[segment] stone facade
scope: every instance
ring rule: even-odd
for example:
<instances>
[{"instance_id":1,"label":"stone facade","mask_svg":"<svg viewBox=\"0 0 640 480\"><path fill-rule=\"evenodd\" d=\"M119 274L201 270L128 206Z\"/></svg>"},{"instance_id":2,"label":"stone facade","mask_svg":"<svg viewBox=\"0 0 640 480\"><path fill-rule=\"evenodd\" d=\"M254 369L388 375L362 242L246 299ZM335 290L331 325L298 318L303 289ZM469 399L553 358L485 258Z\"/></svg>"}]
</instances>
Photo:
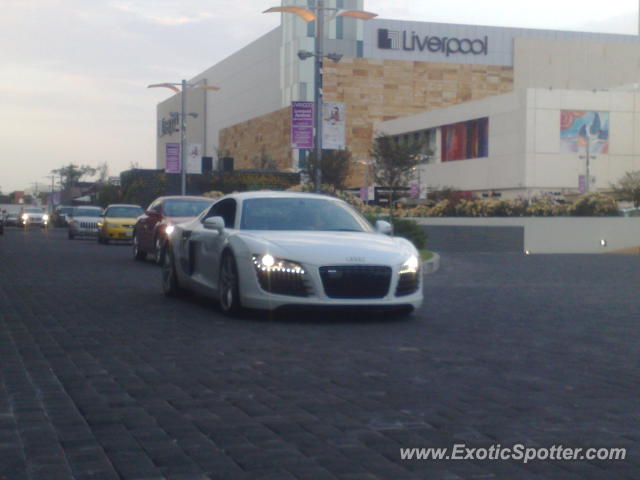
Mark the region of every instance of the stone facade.
<instances>
[{"instance_id":1,"label":"stone facade","mask_svg":"<svg viewBox=\"0 0 640 480\"><path fill-rule=\"evenodd\" d=\"M256 162L264 153L277 163L279 170L286 170L292 167L290 141L290 106L259 117L231 126L220 131L219 156L230 156L234 158L234 169L249 169L260 168Z\"/></svg>"},{"instance_id":2,"label":"stone facade","mask_svg":"<svg viewBox=\"0 0 640 480\"><path fill-rule=\"evenodd\" d=\"M364 58L344 58L338 63L325 61L324 89L325 101L345 102L346 116L346 143L351 151L354 162L369 159L372 142L375 135L373 128L374 123L513 91L513 68L503 66L477 65L368 59ZM290 143L290 109L286 108L264 116L221 130L220 146L236 159L236 168L254 168L251 159L259 156L262 149L279 162L280 168L288 168L292 166ZM348 183L353 186L363 186L363 167L354 166Z\"/></svg>"}]
</instances>

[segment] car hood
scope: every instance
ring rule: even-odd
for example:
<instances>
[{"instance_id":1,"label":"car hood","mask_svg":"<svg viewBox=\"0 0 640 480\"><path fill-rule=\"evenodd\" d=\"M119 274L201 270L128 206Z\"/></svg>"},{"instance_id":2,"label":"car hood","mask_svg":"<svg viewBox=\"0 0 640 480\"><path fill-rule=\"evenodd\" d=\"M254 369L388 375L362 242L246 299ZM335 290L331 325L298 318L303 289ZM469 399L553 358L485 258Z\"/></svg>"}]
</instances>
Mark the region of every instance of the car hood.
<instances>
[{"instance_id":1,"label":"car hood","mask_svg":"<svg viewBox=\"0 0 640 480\"><path fill-rule=\"evenodd\" d=\"M136 218L124 217L107 217L106 219L105 217L105 222L109 224L126 225L134 225L136 222Z\"/></svg>"},{"instance_id":2,"label":"car hood","mask_svg":"<svg viewBox=\"0 0 640 480\"><path fill-rule=\"evenodd\" d=\"M74 216L76 217L72 217L71 220L79 222L92 222L97 223L100 219L100 217L90 217Z\"/></svg>"},{"instance_id":3,"label":"car hood","mask_svg":"<svg viewBox=\"0 0 640 480\"><path fill-rule=\"evenodd\" d=\"M162 223L174 225L181 223L189 222L195 219L197 217L173 217L165 216Z\"/></svg>"},{"instance_id":4,"label":"car hood","mask_svg":"<svg viewBox=\"0 0 640 480\"><path fill-rule=\"evenodd\" d=\"M342 264L398 264L403 262L411 255L417 253L414 246L407 240L399 237L392 237L376 233L354 232L317 232L313 231L261 232L254 231L239 234L244 238L248 248L255 254L269 253L275 256L294 261L317 265Z\"/></svg>"}]
</instances>

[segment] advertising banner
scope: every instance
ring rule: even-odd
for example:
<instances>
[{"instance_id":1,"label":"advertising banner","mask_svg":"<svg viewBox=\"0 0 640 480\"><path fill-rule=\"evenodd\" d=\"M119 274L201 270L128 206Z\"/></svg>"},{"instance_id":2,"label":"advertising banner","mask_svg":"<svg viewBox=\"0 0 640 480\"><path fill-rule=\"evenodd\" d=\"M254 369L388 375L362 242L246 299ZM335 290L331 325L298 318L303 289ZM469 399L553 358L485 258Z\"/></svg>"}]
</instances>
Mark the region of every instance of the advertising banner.
<instances>
[{"instance_id":1,"label":"advertising banner","mask_svg":"<svg viewBox=\"0 0 640 480\"><path fill-rule=\"evenodd\" d=\"M202 174L202 144L189 144L188 146L186 164L187 169L186 173L191 174Z\"/></svg>"},{"instance_id":2,"label":"advertising banner","mask_svg":"<svg viewBox=\"0 0 640 480\"><path fill-rule=\"evenodd\" d=\"M313 102L293 101L291 109L291 148L296 149L314 149L314 106Z\"/></svg>"},{"instance_id":3,"label":"advertising banner","mask_svg":"<svg viewBox=\"0 0 640 480\"><path fill-rule=\"evenodd\" d=\"M180 143L165 143L165 173L181 173L180 150Z\"/></svg>"},{"instance_id":4,"label":"advertising banner","mask_svg":"<svg viewBox=\"0 0 640 480\"><path fill-rule=\"evenodd\" d=\"M323 102L323 149L330 150L341 150L345 149L345 107L343 102Z\"/></svg>"},{"instance_id":5,"label":"advertising banner","mask_svg":"<svg viewBox=\"0 0 640 480\"><path fill-rule=\"evenodd\" d=\"M609 143L609 112L579 111L573 111L563 110L561 113L560 135L561 141L560 149L561 153L570 153L585 152L588 143L590 154L607 154Z\"/></svg>"}]
</instances>

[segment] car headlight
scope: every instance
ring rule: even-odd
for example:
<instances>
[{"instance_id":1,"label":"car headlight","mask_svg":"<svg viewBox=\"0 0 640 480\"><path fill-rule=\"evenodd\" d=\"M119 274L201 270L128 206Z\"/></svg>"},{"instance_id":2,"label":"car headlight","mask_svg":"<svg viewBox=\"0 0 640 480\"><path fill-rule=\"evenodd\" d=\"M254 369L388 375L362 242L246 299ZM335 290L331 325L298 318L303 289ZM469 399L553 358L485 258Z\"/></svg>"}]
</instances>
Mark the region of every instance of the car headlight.
<instances>
[{"instance_id":1,"label":"car headlight","mask_svg":"<svg viewBox=\"0 0 640 480\"><path fill-rule=\"evenodd\" d=\"M169 236L173 233L174 229L175 229L173 225L167 225L165 229L165 232L167 236Z\"/></svg>"},{"instance_id":2,"label":"car headlight","mask_svg":"<svg viewBox=\"0 0 640 480\"><path fill-rule=\"evenodd\" d=\"M269 273L272 272L277 272L290 273L304 275L306 270L299 264L285 259L275 258L269 254L259 255L255 254L252 256L254 265L257 271Z\"/></svg>"},{"instance_id":3,"label":"car headlight","mask_svg":"<svg viewBox=\"0 0 640 480\"><path fill-rule=\"evenodd\" d=\"M418 257L413 255L407 259L401 267L399 272L400 274L415 273L419 270L420 264Z\"/></svg>"},{"instance_id":4,"label":"car headlight","mask_svg":"<svg viewBox=\"0 0 640 480\"><path fill-rule=\"evenodd\" d=\"M27 214L23 214L21 218L22 218L23 221L27 221L29 217L28 216Z\"/></svg>"},{"instance_id":5,"label":"car headlight","mask_svg":"<svg viewBox=\"0 0 640 480\"><path fill-rule=\"evenodd\" d=\"M49 220L49 216L48 214L44 214L43 217L42 217L45 222Z\"/></svg>"}]
</instances>

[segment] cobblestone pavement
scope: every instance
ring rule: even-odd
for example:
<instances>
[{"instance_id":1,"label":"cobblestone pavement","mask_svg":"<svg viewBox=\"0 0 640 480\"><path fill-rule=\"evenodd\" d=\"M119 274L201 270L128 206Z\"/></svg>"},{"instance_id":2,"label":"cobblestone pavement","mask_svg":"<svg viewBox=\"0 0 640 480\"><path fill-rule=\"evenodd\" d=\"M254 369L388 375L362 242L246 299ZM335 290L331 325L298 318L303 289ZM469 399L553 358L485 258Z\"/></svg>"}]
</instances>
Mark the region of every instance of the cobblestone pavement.
<instances>
[{"instance_id":1,"label":"cobblestone pavement","mask_svg":"<svg viewBox=\"0 0 640 480\"><path fill-rule=\"evenodd\" d=\"M501 254L443 255L438 272L426 277L424 308L407 319L307 314L274 319L262 314L234 320L223 317L212 302L197 296L186 300L166 299L160 293L160 271L155 265L132 261L129 246L99 245L93 240L67 240L64 230L22 232L8 228L0 241L0 480L40 479L150 479L318 479L637 479L640 471L640 293L640 256L528 256ZM400 447L452 447L461 442L470 447L514 446L628 447L625 461L466 461L400 460Z\"/></svg>"}]
</instances>

